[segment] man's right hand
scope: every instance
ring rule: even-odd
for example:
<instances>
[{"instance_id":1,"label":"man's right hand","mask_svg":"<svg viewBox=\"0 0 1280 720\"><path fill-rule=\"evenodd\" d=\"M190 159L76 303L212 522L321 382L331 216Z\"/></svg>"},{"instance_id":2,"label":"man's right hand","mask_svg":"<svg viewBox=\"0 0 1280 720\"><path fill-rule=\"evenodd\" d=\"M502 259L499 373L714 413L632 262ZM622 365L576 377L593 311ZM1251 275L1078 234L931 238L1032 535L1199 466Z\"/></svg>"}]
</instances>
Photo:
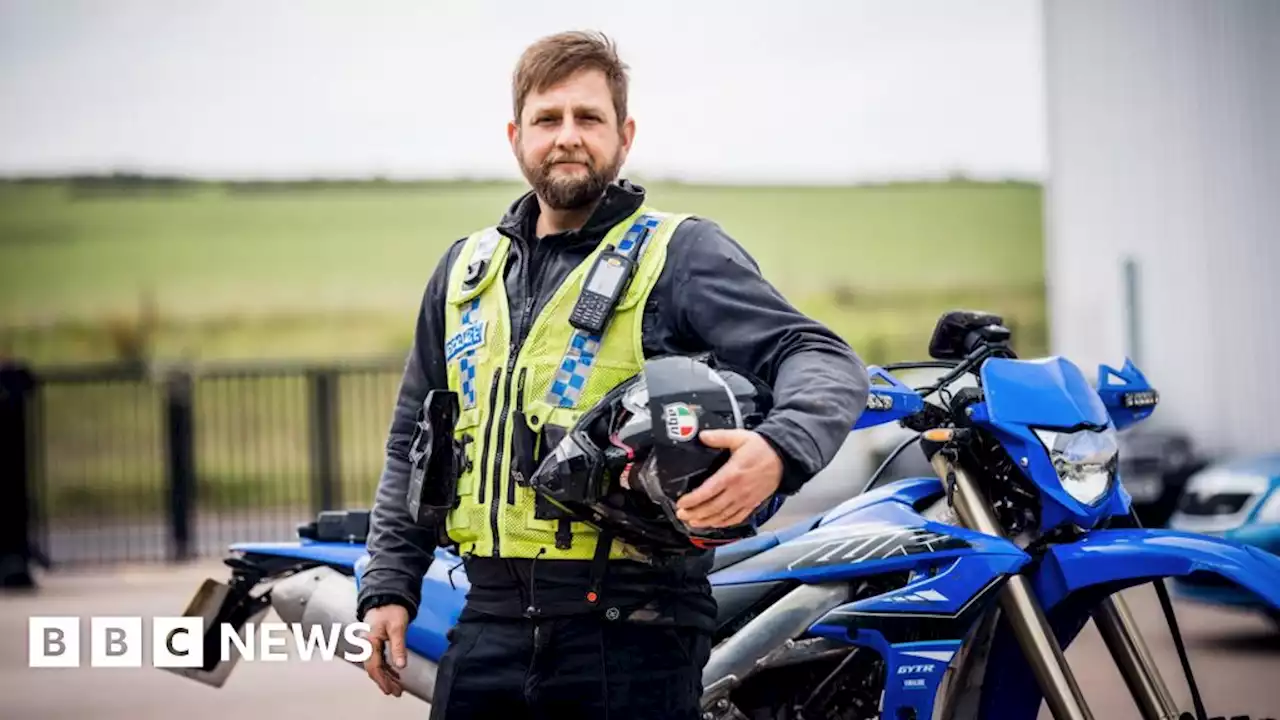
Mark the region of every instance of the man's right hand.
<instances>
[{"instance_id":1,"label":"man's right hand","mask_svg":"<svg viewBox=\"0 0 1280 720\"><path fill-rule=\"evenodd\" d=\"M405 668L407 661L405 642L405 635L409 618L407 609L397 604L390 604L370 609L363 618L370 628L367 636L372 646L372 653L364 664L367 674L379 687L385 695L401 696L403 690L397 670ZM388 664L383 650L389 642L394 667Z\"/></svg>"}]
</instances>

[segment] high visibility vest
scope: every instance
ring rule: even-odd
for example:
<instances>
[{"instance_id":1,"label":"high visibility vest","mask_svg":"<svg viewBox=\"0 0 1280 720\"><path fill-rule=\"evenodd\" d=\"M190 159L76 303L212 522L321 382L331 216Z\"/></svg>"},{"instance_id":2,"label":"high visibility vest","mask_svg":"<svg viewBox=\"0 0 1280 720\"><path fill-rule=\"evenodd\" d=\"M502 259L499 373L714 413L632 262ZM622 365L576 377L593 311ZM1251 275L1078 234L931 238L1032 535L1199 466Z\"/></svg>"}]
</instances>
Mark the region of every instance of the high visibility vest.
<instances>
[{"instance_id":1,"label":"high visibility vest","mask_svg":"<svg viewBox=\"0 0 1280 720\"><path fill-rule=\"evenodd\" d=\"M513 447L513 437L538 438L548 425L568 429L609 391L642 371L644 360L641 325L645 302L665 264L668 243L677 225L689 216L668 214L643 207L613 227L592 253L568 275L536 317L523 343L516 348L509 321L511 315L503 275L510 240L491 227L474 233L465 242L450 271L445 313L445 350L449 388L458 394L460 412L453 436L466 454L457 482L457 503L447 516L446 532L461 554L510 558L591 559L596 551L598 531L583 522L536 517L536 495L512 460L537 451L538 447ZM643 235L637 267L602 336L591 337L568 323L587 272L607 245L623 249ZM615 538L609 551L609 558L637 557L636 551ZM532 297L516 312L531 313L535 302ZM521 423L532 432L515 433Z\"/></svg>"}]
</instances>

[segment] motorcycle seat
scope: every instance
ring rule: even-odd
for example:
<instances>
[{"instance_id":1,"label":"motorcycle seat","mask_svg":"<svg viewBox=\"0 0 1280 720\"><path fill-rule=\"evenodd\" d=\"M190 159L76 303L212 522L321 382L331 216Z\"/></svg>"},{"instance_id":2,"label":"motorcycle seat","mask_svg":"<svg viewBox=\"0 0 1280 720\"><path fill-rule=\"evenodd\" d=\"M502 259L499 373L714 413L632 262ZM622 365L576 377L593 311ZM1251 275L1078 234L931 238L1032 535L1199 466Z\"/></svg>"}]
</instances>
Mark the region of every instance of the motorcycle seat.
<instances>
[{"instance_id":1,"label":"motorcycle seat","mask_svg":"<svg viewBox=\"0 0 1280 720\"><path fill-rule=\"evenodd\" d=\"M769 531L716 548L714 552L713 561L711 572L715 572L760 553L779 544L776 531Z\"/></svg>"}]
</instances>

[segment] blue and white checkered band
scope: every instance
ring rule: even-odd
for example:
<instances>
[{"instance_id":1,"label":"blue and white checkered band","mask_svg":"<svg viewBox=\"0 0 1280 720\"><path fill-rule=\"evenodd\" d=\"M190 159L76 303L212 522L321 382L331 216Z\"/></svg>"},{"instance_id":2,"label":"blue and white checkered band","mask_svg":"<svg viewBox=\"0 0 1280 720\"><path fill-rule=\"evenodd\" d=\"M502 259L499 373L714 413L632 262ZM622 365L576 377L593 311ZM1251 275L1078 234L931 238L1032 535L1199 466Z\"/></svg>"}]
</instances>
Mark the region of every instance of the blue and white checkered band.
<instances>
[{"instance_id":1,"label":"blue and white checkered band","mask_svg":"<svg viewBox=\"0 0 1280 720\"><path fill-rule=\"evenodd\" d=\"M474 356L477 349L484 344L485 323L478 321L480 304L478 297L468 302L461 319L462 329L446 342L446 362L452 362L454 358L460 355L459 365L464 409L474 408L477 402L475 383L477 364Z\"/></svg>"},{"instance_id":2,"label":"blue and white checkered band","mask_svg":"<svg viewBox=\"0 0 1280 720\"><path fill-rule=\"evenodd\" d=\"M591 374L595 358L599 351L601 336L588 333L580 329L575 328L545 401L553 406L570 408L575 406ZM643 214L628 230L618 244L616 251L634 261L636 249L643 250L642 240L662 222L663 214Z\"/></svg>"}]
</instances>

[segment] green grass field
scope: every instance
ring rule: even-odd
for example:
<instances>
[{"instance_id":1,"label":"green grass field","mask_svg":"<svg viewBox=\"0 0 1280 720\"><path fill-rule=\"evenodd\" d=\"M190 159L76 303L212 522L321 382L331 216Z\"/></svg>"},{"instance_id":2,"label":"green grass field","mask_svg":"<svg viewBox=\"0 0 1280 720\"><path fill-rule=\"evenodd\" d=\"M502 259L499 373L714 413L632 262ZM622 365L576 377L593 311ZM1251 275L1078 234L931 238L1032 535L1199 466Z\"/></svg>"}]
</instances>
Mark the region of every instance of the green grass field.
<instances>
[{"instance_id":1,"label":"green grass field","mask_svg":"<svg viewBox=\"0 0 1280 720\"><path fill-rule=\"evenodd\" d=\"M152 188L50 182L0 184L0 352L44 365L132 357L204 360L287 359L334 361L362 356L404 356L423 286L446 246L473 229L494 223L523 188L511 183L443 183L252 187L209 183ZM1015 327L1015 342L1024 354L1045 351L1041 190L1034 185L953 182L856 187L721 187L656 184L648 186L651 204L662 209L699 213L718 222L756 257L765 273L798 307L827 323L872 363L923 356L937 314L953 307L980 307L1004 314ZM45 394L44 507L54 515L158 513L164 498L162 405L156 387L129 383L116 387L50 386ZM196 396L198 499L202 508L302 506L309 504L308 390L298 377L234 382L202 381ZM376 482L397 374L390 371L372 380L342 379L340 430L342 490L348 504L368 504Z\"/></svg>"},{"instance_id":2,"label":"green grass field","mask_svg":"<svg viewBox=\"0 0 1280 720\"><path fill-rule=\"evenodd\" d=\"M108 357L134 334L145 334L151 351L161 358L333 357L403 352L423 286L444 249L456 238L498 219L522 186L508 183L428 183L399 185L255 188L218 184L194 184L153 191L56 183L30 184L0 183L0 322L10 352L49 362ZM798 305L829 322L852 342L871 332L926 333L937 308L950 299L980 301L988 296L1022 324L1037 325L1042 270L1041 191L1034 185L953 182L862 187L720 187L659 184L649 186L651 203L660 208L697 213L718 221L756 257L767 277ZM139 321L142 306L155 313L151 326Z\"/></svg>"}]
</instances>

